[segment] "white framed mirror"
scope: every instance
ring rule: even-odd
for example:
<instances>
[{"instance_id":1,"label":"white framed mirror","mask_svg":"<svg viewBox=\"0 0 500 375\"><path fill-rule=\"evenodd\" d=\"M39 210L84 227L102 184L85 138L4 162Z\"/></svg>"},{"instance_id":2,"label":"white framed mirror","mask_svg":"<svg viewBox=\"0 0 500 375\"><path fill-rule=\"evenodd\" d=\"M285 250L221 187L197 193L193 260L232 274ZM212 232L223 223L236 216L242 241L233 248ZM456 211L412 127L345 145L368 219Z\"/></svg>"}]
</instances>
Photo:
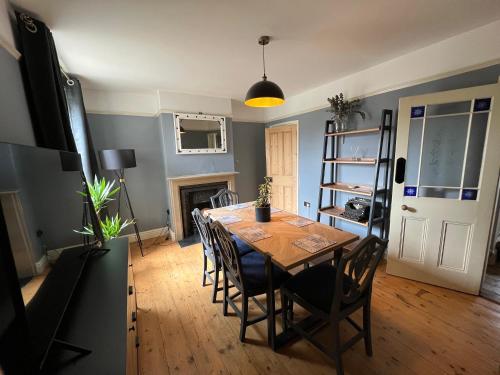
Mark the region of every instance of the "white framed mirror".
<instances>
[{"instance_id":1,"label":"white framed mirror","mask_svg":"<svg viewBox=\"0 0 500 375\"><path fill-rule=\"evenodd\" d=\"M226 117L220 116L197 114L173 113L174 119L176 146L176 154L195 154L218 153L227 153L226 132Z\"/></svg>"}]
</instances>

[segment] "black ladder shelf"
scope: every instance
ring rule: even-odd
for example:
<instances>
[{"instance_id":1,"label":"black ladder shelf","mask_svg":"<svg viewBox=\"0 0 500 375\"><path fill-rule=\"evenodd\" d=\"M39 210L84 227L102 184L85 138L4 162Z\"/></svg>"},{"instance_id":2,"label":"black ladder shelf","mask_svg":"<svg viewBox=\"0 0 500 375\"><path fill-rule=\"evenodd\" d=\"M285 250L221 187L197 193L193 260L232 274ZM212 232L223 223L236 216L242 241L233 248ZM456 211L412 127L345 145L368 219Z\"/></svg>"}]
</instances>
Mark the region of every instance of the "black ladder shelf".
<instances>
[{"instance_id":1,"label":"black ladder shelf","mask_svg":"<svg viewBox=\"0 0 500 375\"><path fill-rule=\"evenodd\" d=\"M392 154L393 150L391 146L392 142L391 134L392 130L393 110L383 109L380 127L339 132L334 132L334 122L330 120L326 121L323 148L323 153L317 216L318 223L323 215L329 216L329 225L334 227L337 219L363 226L367 228L367 235L371 234L374 225L380 225L380 238L388 238L388 226L391 192L389 169L391 169ZM371 133L379 133L378 154L373 158L339 158L339 137L363 135ZM375 207L378 196L382 199L377 201L382 204L381 217L374 217L374 209L370 210L369 219L363 223L341 216L345 208L336 206L338 192L346 193L369 198L371 202L371 207ZM337 181L338 168L340 164L361 165L373 165L375 169L373 186L359 186ZM329 206L323 206L323 195L324 191L329 191ZM379 181L381 165L385 165L383 181ZM330 166L329 181L325 181L325 171L327 166Z\"/></svg>"}]
</instances>

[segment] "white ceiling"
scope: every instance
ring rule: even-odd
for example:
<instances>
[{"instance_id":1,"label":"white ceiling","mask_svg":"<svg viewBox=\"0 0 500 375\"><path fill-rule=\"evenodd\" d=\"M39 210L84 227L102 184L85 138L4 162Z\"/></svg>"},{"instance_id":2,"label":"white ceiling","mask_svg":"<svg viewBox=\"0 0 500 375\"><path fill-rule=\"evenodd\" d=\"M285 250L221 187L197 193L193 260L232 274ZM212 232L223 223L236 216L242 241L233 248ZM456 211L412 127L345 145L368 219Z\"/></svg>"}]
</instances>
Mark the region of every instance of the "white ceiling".
<instances>
[{"instance_id":1,"label":"white ceiling","mask_svg":"<svg viewBox=\"0 0 500 375\"><path fill-rule=\"evenodd\" d=\"M12 2L38 15L52 30L60 57L71 72L80 76L84 86L88 88L123 91L156 89L242 99L250 85L261 78L261 50L257 43L258 35L271 35L274 39L266 49L268 78L280 85L288 97L294 95L438 41L500 19L500 0L494 0L283 0L135 0L82 0L78 1L58 0L16 0Z\"/></svg>"}]
</instances>

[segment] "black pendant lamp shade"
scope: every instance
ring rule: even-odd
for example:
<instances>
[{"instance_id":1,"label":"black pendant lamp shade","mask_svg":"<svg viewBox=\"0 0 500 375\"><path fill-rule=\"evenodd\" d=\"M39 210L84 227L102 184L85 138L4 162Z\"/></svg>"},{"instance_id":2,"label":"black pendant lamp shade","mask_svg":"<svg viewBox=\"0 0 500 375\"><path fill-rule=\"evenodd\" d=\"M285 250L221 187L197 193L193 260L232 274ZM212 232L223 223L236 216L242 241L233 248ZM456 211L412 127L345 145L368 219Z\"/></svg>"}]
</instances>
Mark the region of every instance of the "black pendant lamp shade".
<instances>
[{"instance_id":1,"label":"black pendant lamp shade","mask_svg":"<svg viewBox=\"0 0 500 375\"><path fill-rule=\"evenodd\" d=\"M284 104L285 100L283 92L277 84L271 81L268 81L265 71L265 65L264 46L269 43L270 37L268 36L261 36L258 42L263 48L263 64L264 74L261 81L258 82L251 86L247 93L245 100L245 105L252 107L272 107Z\"/></svg>"}]
</instances>

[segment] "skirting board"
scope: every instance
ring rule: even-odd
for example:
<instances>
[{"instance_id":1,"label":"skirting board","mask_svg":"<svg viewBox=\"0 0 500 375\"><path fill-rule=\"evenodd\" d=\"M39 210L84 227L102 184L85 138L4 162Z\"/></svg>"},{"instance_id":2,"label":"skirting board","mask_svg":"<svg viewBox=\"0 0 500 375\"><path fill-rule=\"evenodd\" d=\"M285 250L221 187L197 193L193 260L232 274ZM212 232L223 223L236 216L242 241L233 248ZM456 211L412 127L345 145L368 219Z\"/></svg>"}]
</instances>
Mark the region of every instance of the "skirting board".
<instances>
[{"instance_id":1,"label":"skirting board","mask_svg":"<svg viewBox=\"0 0 500 375\"><path fill-rule=\"evenodd\" d=\"M165 227L161 227L163 228L158 228L140 232L141 239L144 240L150 239L162 236L166 237L169 232L169 237L171 240L175 240L175 234L169 227L167 233L167 228ZM135 233L131 233L133 234L124 235L129 238L129 242L132 243L137 242L137 239Z\"/></svg>"},{"instance_id":2,"label":"skirting board","mask_svg":"<svg viewBox=\"0 0 500 375\"><path fill-rule=\"evenodd\" d=\"M36 270L38 274L40 269L43 271L49 262L54 263L60 255L62 251L76 247L81 245L76 244L74 245L68 246L56 249L49 250L47 253L48 256L45 256L39 260L36 264ZM166 227L144 231L140 232L141 239L144 240L158 237L167 235ZM125 235L119 237L128 237L130 243L138 242L134 233ZM175 233L169 228L170 237L169 237L171 241L175 241ZM40 268L38 267L40 262Z\"/></svg>"},{"instance_id":3,"label":"skirting board","mask_svg":"<svg viewBox=\"0 0 500 375\"><path fill-rule=\"evenodd\" d=\"M41 275L45 270L48 265L48 260L47 255L43 255L35 264L35 270L37 275Z\"/></svg>"}]
</instances>

